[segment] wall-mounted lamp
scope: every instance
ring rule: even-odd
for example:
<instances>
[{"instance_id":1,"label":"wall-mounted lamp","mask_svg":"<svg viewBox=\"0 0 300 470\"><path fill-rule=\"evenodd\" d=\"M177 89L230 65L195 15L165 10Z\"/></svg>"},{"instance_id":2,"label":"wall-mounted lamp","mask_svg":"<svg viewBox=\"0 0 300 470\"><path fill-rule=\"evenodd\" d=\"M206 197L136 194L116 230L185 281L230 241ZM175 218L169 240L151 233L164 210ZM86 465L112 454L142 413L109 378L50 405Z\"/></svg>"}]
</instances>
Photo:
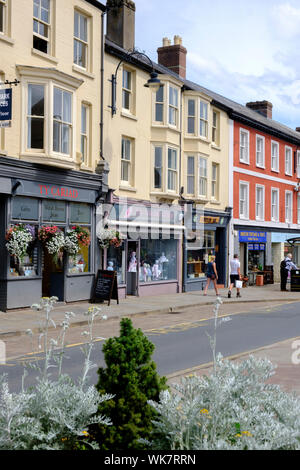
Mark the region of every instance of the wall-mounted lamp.
<instances>
[{"instance_id":1,"label":"wall-mounted lamp","mask_svg":"<svg viewBox=\"0 0 300 470\"><path fill-rule=\"evenodd\" d=\"M157 74L154 70L153 64L150 58L145 54L134 49L132 52L126 54L124 58L118 64L115 72L112 76L111 83L112 81L112 102L111 106L112 112L112 117L116 112L117 108L116 107L116 97L117 75L118 71L121 64L125 61L130 62L133 57L143 57L147 59L152 69L149 80L147 82L144 86L150 88L152 92L157 92L159 88L163 85L159 79Z\"/></svg>"}]
</instances>

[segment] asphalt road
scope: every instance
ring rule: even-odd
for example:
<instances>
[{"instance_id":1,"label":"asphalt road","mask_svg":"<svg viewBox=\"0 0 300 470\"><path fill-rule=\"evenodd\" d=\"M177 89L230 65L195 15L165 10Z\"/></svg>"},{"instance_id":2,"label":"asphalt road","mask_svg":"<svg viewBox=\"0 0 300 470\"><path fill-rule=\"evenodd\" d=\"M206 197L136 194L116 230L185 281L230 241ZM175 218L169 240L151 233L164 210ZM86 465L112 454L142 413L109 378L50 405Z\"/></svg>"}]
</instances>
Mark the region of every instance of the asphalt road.
<instances>
[{"instance_id":1,"label":"asphalt road","mask_svg":"<svg viewBox=\"0 0 300 470\"><path fill-rule=\"evenodd\" d=\"M217 345L216 350L225 357L242 353L300 335L300 303L288 303L279 305L271 306L259 304L257 308L245 305L243 310L231 316L231 321L222 323L217 329ZM182 370L210 362L212 358L212 352L208 335L213 336L214 332L214 319L198 319L194 316L188 321L174 322L170 320L166 325L149 328L146 332L147 336L155 345L155 350L153 358L156 363L159 374L166 375ZM8 361L6 365L0 366L0 374L5 372L8 376L9 385L12 392L20 389L22 376L24 368L23 363L37 362L41 364L40 355L35 354ZM63 371L69 374L75 381L80 375L82 370L84 358L80 344L67 348ZM94 344L91 360L98 366L105 366L102 353L103 341L99 341ZM89 382L94 385L97 381L97 368L90 371ZM34 384L34 371L29 370L29 375L24 383L28 386Z\"/></svg>"}]
</instances>

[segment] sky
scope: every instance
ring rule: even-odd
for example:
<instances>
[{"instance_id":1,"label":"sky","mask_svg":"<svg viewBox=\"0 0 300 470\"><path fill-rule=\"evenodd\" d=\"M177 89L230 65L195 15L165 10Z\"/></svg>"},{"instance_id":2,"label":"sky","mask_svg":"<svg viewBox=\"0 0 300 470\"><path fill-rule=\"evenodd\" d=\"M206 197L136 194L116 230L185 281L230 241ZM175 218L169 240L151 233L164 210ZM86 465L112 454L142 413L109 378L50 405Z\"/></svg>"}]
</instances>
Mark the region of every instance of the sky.
<instances>
[{"instance_id":1,"label":"sky","mask_svg":"<svg viewBox=\"0 0 300 470\"><path fill-rule=\"evenodd\" d=\"M267 100L273 104L273 119L294 129L300 126L300 0L216 0L212 1L202 0L135 0L136 7L135 34L135 47L157 62L157 48L161 46L163 37L168 37L173 44L174 35L182 36L182 45L187 48L187 78L207 88L243 105L250 101Z\"/></svg>"}]
</instances>

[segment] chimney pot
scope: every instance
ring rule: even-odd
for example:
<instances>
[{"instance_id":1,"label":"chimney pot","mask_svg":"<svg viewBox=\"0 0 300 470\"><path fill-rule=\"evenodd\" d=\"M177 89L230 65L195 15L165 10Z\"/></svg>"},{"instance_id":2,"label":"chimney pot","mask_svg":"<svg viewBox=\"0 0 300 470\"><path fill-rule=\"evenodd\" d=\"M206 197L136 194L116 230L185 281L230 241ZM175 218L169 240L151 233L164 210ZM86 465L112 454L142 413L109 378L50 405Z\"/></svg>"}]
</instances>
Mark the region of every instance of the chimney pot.
<instances>
[{"instance_id":1,"label":"chimney pot","mask_svg":"<svg viewBox=\"0 0 300 470\"><path fill-rule=\"evenodd\" d=\"M246 105L247 107L270 119L272 119L272 110L273 106L271 102L265 100L263 101L250 102L246 103Z\"/></svg>"},{"instance_id":2,"label":"chimney pot","mask_svg":"<svg viewBox=\"0 0 300 470\"><path fill-rule=\"evenodd\" d=\"M169 38L165 37L163 39L163 47L166 47L171 45L171 42Z\"/></svg>"}]
</instances>

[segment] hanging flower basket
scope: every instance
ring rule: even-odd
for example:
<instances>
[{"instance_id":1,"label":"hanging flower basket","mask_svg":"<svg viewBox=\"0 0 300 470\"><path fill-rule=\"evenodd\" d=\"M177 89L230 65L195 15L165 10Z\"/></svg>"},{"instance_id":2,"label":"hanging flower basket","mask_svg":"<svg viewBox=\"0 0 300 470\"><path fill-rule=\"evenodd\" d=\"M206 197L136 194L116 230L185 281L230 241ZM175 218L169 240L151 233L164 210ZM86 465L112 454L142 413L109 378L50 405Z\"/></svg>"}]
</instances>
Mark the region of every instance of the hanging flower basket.
<instances>
[{"instance_id":1,"label":"hanging flower basket","mask_svg":"<svg viewBox=\"0 0 300 470\"><path fill-rule=\"evenodd\" d=\"M63 251L65 243L65 237L63 232L56 226L44 226L40 228L38 233L38 237L41 241L47 250L49 254L53 256L55 263L62 259L63 255Z\"/></svg>"},{"instance_id":2,"label":"hanging flower basket","mask_svg":"<svg viewBox=\"0 0 300 470\"><path fill-rule=\"evenodd\" d=\"M64 248L67 253L74 258L77 254L81 247L88 247L90 244L90 234L89 230L80 226L75 225L70 228L72 229L67 230L65 237L65 243Z\"/></svg>"},{"instance_id":3,"label":"hanging flower basket","mask_svg":"<svg viewBox=\"0 0 300 470\"><path fill-rule=\"evenodd\" d=\"M11 256L15 256L20 264L22 264L24 258L27 253L28 248L30 244L35 238L35 227L27 224L17 224L7 230L5 239L7 240L6 247Z\"/></svg>"},{"instance_id":4,"label":"hanging flower basket","mask_svg":"<svg viewBox=\"0 0 300 470\"><path fill-rule=\"evenodd\" d=\"M119 232L113 229L102 229L97 235L99 242L101 248L108 248L109 246L120 247L122 243L122 240Z\"/></svg>"}]
</instances>

